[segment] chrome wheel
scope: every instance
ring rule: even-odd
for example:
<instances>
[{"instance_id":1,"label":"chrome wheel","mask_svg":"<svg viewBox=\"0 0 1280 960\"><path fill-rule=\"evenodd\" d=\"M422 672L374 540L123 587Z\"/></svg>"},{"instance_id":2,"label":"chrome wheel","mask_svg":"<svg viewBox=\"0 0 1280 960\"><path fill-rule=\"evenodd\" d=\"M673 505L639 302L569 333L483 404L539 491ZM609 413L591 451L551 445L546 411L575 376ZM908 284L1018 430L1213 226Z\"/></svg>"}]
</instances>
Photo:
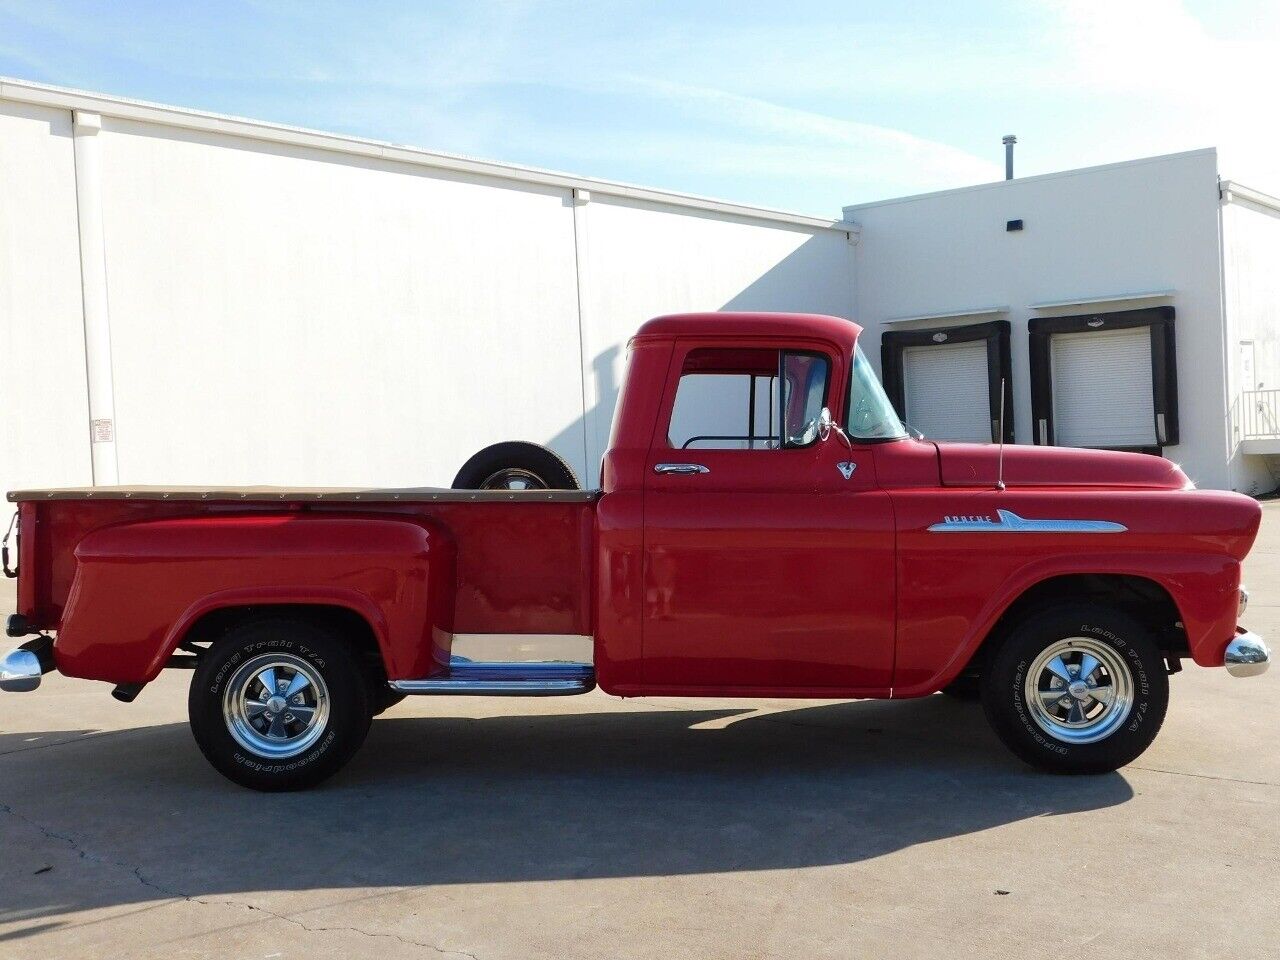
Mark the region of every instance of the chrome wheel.
<instances>
[{"instance_id":1,"label":"chrome wheel","mask_svg":"<svg viewBox=\"0 0 1280 960\"><path fill-rule=\"evenodd\" d=\"M317 741L325 728L329 713L330 697L324 679L311 664L290 654L270 653L249 659L237 669L226 686L223 698L223 714L229 732L240 746L260 757L271 759L287 759L303 753Z\"/></svg>"},{"instance_id":2,"label":"chrome wheel","mask_svg":"<svg viewBox=\"0 0 1280 960\"><path fill-rule=\"evenodd\" d=\"M546 483L537 475L524 469L512 467L497 471L485 479L479 489L488 490L538 490L547 489Z\"/></svg>"},{"instance_id":3,"label":"chrome wheel","mask_svg":"<svg viewBox=\"0 0 1280 960\"><path fill-rule=\"evenodd\" d=\"M1067 744L1089 744L1105 739L1123 725L1133 706L1134 686L1132 674L1122 655L1108 644L1089 637L1070 637L1051 644L1039 654L1026 674L1024 684L1025 699L1030 715L1041 729L1055 739Z\"/></svg>"}]
</instances>

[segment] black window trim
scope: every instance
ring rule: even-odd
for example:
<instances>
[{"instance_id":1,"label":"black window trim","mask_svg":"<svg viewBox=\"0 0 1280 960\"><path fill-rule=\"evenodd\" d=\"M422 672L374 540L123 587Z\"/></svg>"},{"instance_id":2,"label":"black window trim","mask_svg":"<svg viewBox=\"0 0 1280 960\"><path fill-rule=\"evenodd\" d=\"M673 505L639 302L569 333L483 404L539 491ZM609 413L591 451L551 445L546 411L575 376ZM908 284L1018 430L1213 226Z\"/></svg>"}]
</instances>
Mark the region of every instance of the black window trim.
<instances>
[{"instance_id":1,"label":"black window trim","mask_svg":"<svg viewBox=\"0 0 1280 960\"><path fill-rule=\"evenodd\" d=\"M1151 341L1154 446L1100 448L1161 455L1164 447L1177 445L1179 441L1179 425L1176 356L1175 311L1172 305L1134 310L1108 312L1104 311L1064 317L1042 317L1030 319L1028 325L1032 406L1033 442L1039 445L1054 445L1051 338L1054 334L1100 332L1148 327Z\"/></svg>"},{"instance_id":2,"label":"black window trim","mask_svg":"<svg viewBox=\"0 0 1280 960\"><path fill-rule=\"evenodd\" d=\"M907 348L921 346L937 346L986 340L990 436L993 443L1000 440L998 427L1003 399L1004 443L1014 443L1014 415L1012 369L1010 342L1011 324L1005 319L974 324L884 332L881 344L883 385L899 417L909 425L910 419L905 396L904 355Z\"/></svg>"}]
</instances>

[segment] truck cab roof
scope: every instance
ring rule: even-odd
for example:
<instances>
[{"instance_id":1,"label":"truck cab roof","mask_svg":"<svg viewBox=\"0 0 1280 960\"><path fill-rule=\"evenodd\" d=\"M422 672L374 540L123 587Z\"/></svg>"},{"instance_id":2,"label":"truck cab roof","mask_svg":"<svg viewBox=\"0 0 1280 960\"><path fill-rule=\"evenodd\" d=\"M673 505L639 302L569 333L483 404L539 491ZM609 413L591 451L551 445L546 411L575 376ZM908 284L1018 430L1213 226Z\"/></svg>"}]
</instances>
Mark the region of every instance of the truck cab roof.
<instances>
[{"instance_id":1,"label":"truck cab roof","mask_svg":"<svg viewBox=\"0 0 1280 960\"><path fill-rule=\"evenodd\" d=\"M738 339L759 337L824 339L844 351L851 351L862 329L858 324L843 318L821 314L724 311L665 315L649 320L640 327L634 339L692 337L720 337Z\"/></svg>"}]
</instances>

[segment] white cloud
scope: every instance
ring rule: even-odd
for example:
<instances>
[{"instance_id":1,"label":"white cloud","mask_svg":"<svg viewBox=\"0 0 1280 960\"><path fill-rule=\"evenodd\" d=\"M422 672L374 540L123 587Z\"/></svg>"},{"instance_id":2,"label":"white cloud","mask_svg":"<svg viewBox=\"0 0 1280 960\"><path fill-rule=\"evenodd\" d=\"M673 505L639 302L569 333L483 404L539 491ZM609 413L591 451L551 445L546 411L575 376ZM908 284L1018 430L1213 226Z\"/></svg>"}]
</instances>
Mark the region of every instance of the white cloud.
<instances>
[{"instance_id":1,"label":"white cloud","mask_svg":"<svg viewBox=\"0 0 1280 960\"><path fill-rule=\"evenodd\" d=\"M997 179L1001 174L999 167L956 148L893 128L833 117L722 91L642 77L626 77L627 83L665 98L692 118L737 130L740 137L771 149L754 151L754 159L771 173L789 173L796 178L817 174L825 178L869 179L915 185L922 189ZM776 169L775 160L784 156L789 166L784 170ZM706 151L699 151L698 156L707 157Z\"/></svg>"},{"instance_id":2,"label":"white cloud","mask_svg":"<svg viewBox=\"0 0 1280 960\"><path fill-rule=\"evenodd\" d=\"M1247 15L1220 16L1208 21L1196 17L1180 0L1055 0L1046 7L1053 17L1053 30L1059 38L1060 56L1053 68L1064 87L1127 104L1133 123L1113 133L1139 154L1211 144L1220 147L1220 164L1225 175L1255 179L1260 188L1280 189L1280 128L1272 120L1280 79L1276 64L1280 41L1280 7L1268 4Z\"/></svg>"}]
</instances>

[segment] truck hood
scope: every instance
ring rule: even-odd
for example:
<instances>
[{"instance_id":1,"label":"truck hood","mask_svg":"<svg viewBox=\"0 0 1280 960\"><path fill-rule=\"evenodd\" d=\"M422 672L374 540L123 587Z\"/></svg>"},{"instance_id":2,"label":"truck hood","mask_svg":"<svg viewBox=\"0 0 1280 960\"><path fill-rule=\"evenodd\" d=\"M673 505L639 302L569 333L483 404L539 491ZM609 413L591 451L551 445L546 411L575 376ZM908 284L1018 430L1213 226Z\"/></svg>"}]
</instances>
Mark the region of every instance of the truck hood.
<instances>
[{"instance_id":1,"label":"truck hood","mask_svg":"<svg viewBox=\"0 0 1280 960\"><path fill-rule=\"evenodd\" d=\"M1060 447L1005 445L1003 451L1003 481L1008 486L1081 486L1152 489L1189 489L1192 483L1177 465L1163 458L1142 454ZM945 486L979 486L994 485L999 476L1000 449L998 445L937 442L941 482Z\"/></svg>"}]
</instances>

